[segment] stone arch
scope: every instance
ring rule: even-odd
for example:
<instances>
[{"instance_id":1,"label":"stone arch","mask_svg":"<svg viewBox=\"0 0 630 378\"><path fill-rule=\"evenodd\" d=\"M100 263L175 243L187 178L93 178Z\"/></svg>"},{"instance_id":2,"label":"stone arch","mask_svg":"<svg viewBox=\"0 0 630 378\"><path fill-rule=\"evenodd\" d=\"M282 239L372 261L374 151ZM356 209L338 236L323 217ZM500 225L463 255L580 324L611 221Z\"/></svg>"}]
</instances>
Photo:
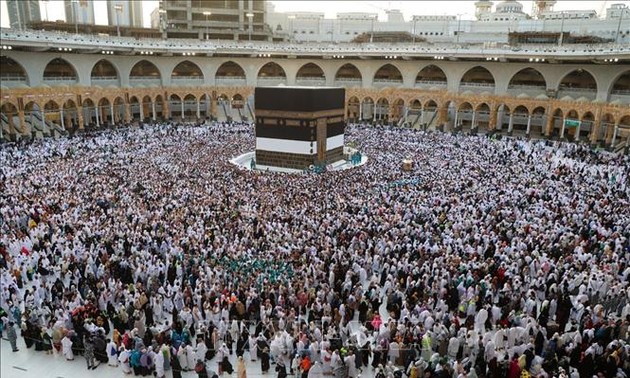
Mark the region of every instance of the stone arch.
<instances>
[{"instance_id":1,"label":"stone arch","mask_svg":"<svg viewBox=\"0 0 630 378\"><path fill-rule=\"evenodd\" d=\"M48 84L70 84L78 82L78 76L76 68L72 64L66 60L58 57L53 59L49 61L44 70L43 75L43 80Z\"/></svg>"},{"instance_id":2,"label":"stone arch","mask_svg":"<svg viewBox=\"0 0 630 378\"><path fill-rule=\"evenodd\" d=\"M314 85L316 86L325 85L326 81L324 70L318 65L312 62L310 62L301 66L298 70L296 74L296 85Z\"/></svg>"},{"instance_id":3,"label":"stone arch","mask_svg":"<svg viewBox=\"0 0 630 378\"><path fill-rule=\"evenodd\" d=\"M215 80L217 84L230 86L234 86L245 85L247 80L245 71L242 66L235 62L230 60L221 64L217 69L215 75Z\"/></svg>"},{"instance_id":4,"label":"stone arch","mask_svg":"<svg viewBox=\"0 0 630 378\"><path fill-rule=\"evenodd\" d=\"M471 103L465 101L457 106L457 113L456 118L457 122L455 124L455 130L468 131L472 129L473 113L474 108Z\"/></svg>"},{"instance_id":5,"label":"stone arch","mask_svg":"<svg viewBox=\"0 0 630 378\"><path fill-rule=\"evenodd\" d=\"M84 98L81 107L82 105L84 127L89 128L94 126L98 123L96 121L97 119L97 108L95 102L90 98Z\"/></svg>"},{"instance_id":6,"label":"stone arch","mask_svg":"<svg viewBox=\"0 0 630 378\"><path fill-rule=\"evenodd\" d=\"M2 85L9 87L17 86L21 84L28 85L30 84L28 73L20 63L14 59L4 55L0 55L0 80L2 81Z\"/></svg>"},{"instance_id":7,"label":"stone arch","mask_svg":"<svg viewBox=\"0 0 630 378\"><path fill-rule=\"evenodd\" d=\"M433 64L429 64L421 69L416 75L415 84L417 87L430 88L446 88L448 79L446 73L438 66Z\"/></svg>"},{"instance_id":8,"label":"stone arch","mask_svg":"<svg viewBox=\"0 0 630 378\"><path fill-rule=\"evenodd\" d=\"M389 120L389 112L390 106L389 102L387 98L382 97L377 100L377 101L375 105L374 116L375 114L375 120L380 121L388 122Z\"/></svg>"},{"instance_id":9,"label":"stone arch","mask_svg":"<svg viewBox=\"0 0 630 378\"><path fill-rule=\"evenodd\" d=\"M198 101L197 96L191 93L187 93L182 99L183 103L183 118L188 121L195 121L200 117L197 117Z\"/></svg>"},{"instance_id":10,"label":"stone arch","mask_svg":"<svg viewBox=\"0 0 630 378\"><path fill-rule=\"evenodd\" d=\"M353 122L357 121L359 117L360 107L360 102L358 98L355 96L353 96L348 99L347 104L347 112L346 114L347 118Z\"/></svg>"},{"instance_id":11,"label":"stone arch","mask_svg":"<svg viewBox=\"0 0 630 378\"><path fill-rule=\"evenodd\" d=\"M560 135L567 138L572 141L575 140L578 127L567 127L566 125L563 127L561 122L561 130L564 129L564 135ZM579 112L575 109L571 109L565 113L564 120L574 120L579 121L580 117Z\"/></svg>"},{"instance_id":12,"label":"stone arch","mask_svg":"<svg viewBox=\"0 0 630 378\"><path fill-rule=\"evenodd\" d=\"M374 111L374 101L371 97L367 96L362 99L361 103L362 109L361 119L364 120L373 120L375 112Z\"/></svg>"},{"instance_id":13,"label":"stone arch","mask_svg":"<svg viewBox=\"0 0 630 378\"><path fill-rule=\"evenodd\" d=\"M398 122L404 117L405 113L405 102L402 98L398 98L392 102L391 108L390 110L392 122Z\"/></svg>"},{"instance_id":14,"label":"stone arch","mask_svg":"<svg viewBox=\"0 0 630 378\"><path fill-rule=\"evenodd\" d=\"M117 123L121 122L125 120L125 105L126 107L125 101L122 97L118 96L114 99L113 104L113 111L114 109L113 118L113 123Z\"/></svg>"},{"instance_id":15,"label":"stone arch","mask_svg":"<svg viewBox=\"0 0 630 378\"><path fill-rule=\"evenodd\" d=\"M98 114L98 118L100 121L101 125L106 124L112 124L112 108L111 110L112 105L110 101L107 97L104 97L99 100L97 104Z\"/></svg>"},{"instance_id":16,"label":"stone arch","mask_svg":"<svg viewBox=\"0 0 630 378\"><path fill-rule=\"evenodd\" d=\"M7 123L11 129L16 133L22 133L23 129L23 126L20 122L18 110L17 106L10 101L2 102L2 104L0 107L0 117L2 121ZM10 136L5 135L5 138Z\"/></svg>"},{"instance_id":17,"label":"stone arch","mask_svg":"<svg viewBox=\"0 0 630 378\"><path fill-rule=\"evenodd\" d=\"M169 105L168 107L170 111L170 118L174 119L178 119L183 118L183 103L182 99L179 94L171 93L169 96Z\"/></svg>"},{"instance_id":18,"label":"stone arch","mask_svg":"<svg viewBox=\"0 0 630 378\"><path fill-rule=\"evenodd\" d=\"M474 121L472 124L472 128L478 132L487 132L489 129L491 114L491 108L489 104L482 102L476 106L475 111Z\"/></svg>"},{"instance_id":19,"label":"stone arch","mask_svg":"<svg viewBox=\"0 0 630 378\"><path fill-rule=\"evenodd\" d=\"M143 106L138 97L134 95L129 97L129 108L130 108L129 112L132 119L137 120L142 120L143 118Z\"/></svg>"},{"instance_id":20,"label":"stone arch","mask_svg":"<svg viewBox=\"0 0 630 378\"><path fill-rule=\"evenodd\" d=\"M77 105L73 99L67 99L62 105L62 109L63 113L60 117L63 123L63 127L70 130L75 129L79 126L78 109Z\"/></svg>"},{"instance_id":21,"label":"stone arch","mask_svg":"<svg viewBox=\"0 0 630 378\"><path fill-rule=\"evenodd\" d=\"M558 88L558 98L561 98L565 96L570 96L574 98L585 97L592 100L596 96L598 85L595 76L587 70L581 68L579 69L575 69L564 75L560 81Z\"/></svg>"},{"instance_id":22,"label":"stone arch","mask_svg":"<svg viewBox=\"0 0 630 378\"><path fill-rule=\"evenodd\" d=\"M363 78L361 72L354 64L350 63L346 63L337 69L335 76L335 85L352 86L361 86Z\"/></svg>"},{"instance_id":23,"label":"stone arch","mask_svg":"<svg viewBox=\"0 0 630 378\"><path fill-rule=\"evenodd\" d=\"M482 66L475 66L466 71L462 76L459 83L459 90L462 91L472 90L473 91L492 91L495 86L495 79L491 72L486 68Z\"/></svg>"},{"instance_id":24,"label":"stone arch","mask_svg":"<svg viewBox=\"0 0 630 378\"><path fill-rule=\"evenodd\" d=\"M508 86L508 90L514 91L514 94L525 93L532 91L538 92L542 91L546 91L547 86L547 82L543 74L535 68L529 67L522 69L514 74L510 79Z\"/></svg>"},{"instance_id":25,"label":"stone arch","mask_svg":"<svg viewBox=\"0 0 630 378\"><path fill-rule=\"evenodd\" d=\"M101 59L93 65L90 75L91 84L101 86L101 87L114 86L118 87L120 84L120 76L118 68L112 63L106 59Z\"/></svg>"},{"instance_id":26,"label":"stone arch","mask_svg":"<svg viewBox=\"0 0 630 378\"><path fill-rule=\"evenodd\" d=\"M527 106L522 104L519 104L514 107L511 114L512 132L518 134L522 134L520 135L526 134L527 130L527 124L530 112Z\"/></svg>"},{"instance_id":27,"label":"stone arch","mask_svg":"<svg viewBox=\"0 0 630 378\"><path fill-rule=\"evenodd\" d=\"M139 60L131 69L129 75L129 81L132 86L140 87L144 86L151 87L160 86L162 82L162 74L156 65L152 63L147 60Z\"/></svg>"},{"instance_id":28,"label":"stone arch","mask_svg":"<svg viewBox=\"0 0 630 378\"><path fill-rule=\"evenodd\" d=\"M286 72L283 67L279 64L275 62L268 62L258 69L257 77L257 81L258 85L268 85L287 84L287 77Z\"/></svg>"},{"instance_id":29,"label":"stone arch","mask_svg":"<svg viewBox=\"0 0 630 378\"><path fill-rule=\"evenodd\" d=\"M195 63L188 60L185 60L180 62L175 66L171 72L171 83L175 84L184 85L186 84L199 85L204 82L204 75L200 67Z\"/></svg>"},{"instance_id":30,"label":"stone arch","mask_svg":"<svg viewBox=\"0 0 630 378\"><path fill-rule=\"evenodd\" d=\"M542 106L538 106L533 109L531 113L531 118L530 135L536 137L544 135L544 130L545 128L547 115L546 114L546 109Z\"/></svg>"},{"instance_id":31,"label":"stone arch","mask_svg":"<svg viewBox=\"0 0 630 378\"><path fill-rule=\"evenodd\" d=\"M619 96L626 96L626 97L630 96L630 70L626 70L618 75L612 82L608 90L608 94L614 97ZM609 100L613 100L616 98L612 98Z\"/></svg>"},{"instance_id":32,"label":"stone arch","mask_svg":"<svg viewBox=\"0 0 630 378\"><path fill-rule=\"evenodd\" d=\"M387 86L394 85L401 85L403 82L403 77L401 72L399 68L392 64L388 63L381 66L375 73L373 79L373 83L382 87L383 85Z\"/></svg>"}]
</instances>

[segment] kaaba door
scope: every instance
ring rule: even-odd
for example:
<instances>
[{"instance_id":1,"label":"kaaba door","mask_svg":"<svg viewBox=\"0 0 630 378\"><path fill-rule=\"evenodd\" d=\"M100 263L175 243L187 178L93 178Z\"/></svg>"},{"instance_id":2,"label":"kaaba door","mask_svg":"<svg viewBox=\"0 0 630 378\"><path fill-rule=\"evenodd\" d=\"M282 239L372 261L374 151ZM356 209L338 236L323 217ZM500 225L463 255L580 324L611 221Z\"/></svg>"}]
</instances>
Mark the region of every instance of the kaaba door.
<instances>
[{"instance_id":1,"label":"kaaba door","mask_svg":"<svg viewBox=\"0 0 630 378\"><path fill-rule=\"evenodd\" d=\"M327 140L327 125L326 118L319 118L317 121L317 162L326 162Z\"/></svg>"}]
</instances>

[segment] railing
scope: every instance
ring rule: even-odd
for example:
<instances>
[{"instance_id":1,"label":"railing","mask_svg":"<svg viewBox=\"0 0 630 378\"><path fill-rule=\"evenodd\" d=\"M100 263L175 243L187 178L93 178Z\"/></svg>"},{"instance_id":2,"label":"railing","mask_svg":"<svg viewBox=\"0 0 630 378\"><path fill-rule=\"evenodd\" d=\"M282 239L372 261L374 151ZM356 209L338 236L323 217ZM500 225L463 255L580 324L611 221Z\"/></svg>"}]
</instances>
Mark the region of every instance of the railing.
<instances>
[{"instance_id":1,"label":"railing","mask_svg":"<svg viewBox=\"0 0 630 378\"><path fill-rule=\"evenodd\" d=\"M179 76L173 76L171 77L171 81L175 82L176 81L202 81L204 80L203 76L181 76L177 75Z\"/></svg>"},{"instance_id":2,"label":"railing","mask_svg":"<svg viewBox=\"0 0 630 378\"><path fill-rule=\"evenodd\" d=\"M133 76L129 78L129 81L132 86L143 85L161 85L162 81L160 77L148 76Z\"/></svg>"},{"instance_id":3,"label":"railing","mask_svg":"<svg viewBox=\"0 0 630 378\"><path fill-rule=\"evenodd\" d=\"M546 91L546 87L543 83L543 85L530 85L518 84L516 85L510 85L508 86L508 90L514 89L515 90L521 90L525 91L532 90L539 90Z\"/></svg>"},{"instance_id":4,"label":"railing","mask_svg":"<svg viewBox=\"0 0 630 378\"><path fill-rule=\"evenodd\" d=\"M322 86L326 84L326 80L325 78L315 77L300 77L296 78L296 85L313 86Z\"/></svg>"},{"instance_id":5,"label":"railing","mask_svg":"<svg viewBox=\"0 0 630 378\"><path fill-rule=\"evenodd\" d=\"M95 35L25 30L3 29L0 37L5 44L19 45L23 43L30 46L85 48L92 49L96 46L106 48L116 48L127 52L152 51L196 52L221 51L273 52L281 54L343 54L350 55L395 53L400 55L404 54L432 56L437 55L458 55L467 56L476 55L484 57L491 55L500 57L527 56L534 54L539 57L570 56L582 57L587 56L592 57L595 51L600 56L617 56L623 53L630 53L630 44L620 44L612 43L592 45L588 44L557 46L552 47L538 44L525 44L518 46L505 45L489 48L482 43L475 44L437 43L344 43L337 44L329 43L312 43L308 42L297 44L286 42L246 41L223 41L209 40L203 41L187 39L146 39L138 40L132 37L99 36Z\"/></svg>"},{"instance_id":6,"label":"railing","mask_svg":"<svg viewBox=\"0 0 630 378\"><path fill-rule=\"evenodd\" d=\"M47 83L74 83L78 80L77 79L76 77L69 77L65 76L55 77L48 76L50 77L45 77L44 76L43 81Z\"/></svg>"},{"instance_id":7,"label":"railing","mask_svg":"<svg viewBox=\"0 0 630 378\"><path fill-rule=\"evenodd\" d=\"M493 83L485 83L467 82L461 82L460 85L460 87L481 88L494 88L495 84Z\"/></svg>"},{"instance_id":8,"label":"railing","mask_svg":"<svg viewBox=\"0 0 630 378\"><path fill-rule=\"evenodd\" d=\"M215 81L217 85L246 85L246 77L242 76L219 76L215 78Z\"/></svg>"},{"instance_id":9,"label":"railing","mask_svg":"<svg viewBox=\"0 0 630 378\"><path fill-rule=\"evenodd\" d=\"M421 87L425 88L430 87L436 87L443 88L447 86L447 82L445 81L439 81L425 80L415 81L415 87Z\"/></svg>"},{"instance_id":10,"label":"railing","mask_svg":"<svg viewBox=\"0 0 630 378\"><path fill-rule=\"evenodd\" d=\"M0 75L0 81L10 81L21 82L25 82L27 81L27 77L26 76L12 75Z\"/></svg>"},{"instance_id":11,"label":"railing","mask_svg":"<svg viewBox=\"0 0 630 378\"><path fill-rule=\"evenodd\" d=\"M373 81L373 84L379 86L396 85L400 85L404 82L403 81L402 79L379 79L375 78Z\"/></svg>"},{"instance_id":12,"label":"railing","mask_svg":"<svg viewBox=\"0 0 630 378\"><path fill-rule=\"evenodd\" d=\"M578 88L568 87L561 85L560 84L559 91L574 93L595 93L598 91L594 88Z\"/></svg>"},{"instance_id":13,"label":"railing","mask_svg":"<svg viewBox=\"0 0 630 378\"><path fill-rule=\"evenodd\" d=\"M616 95L630 95L630 90L613 90L612 89L611 94Z\"/></svg>"},{"instance_id":14,"label":"railing","mask_svg":"<svg viewBox=\"0 0 630 378\"><path fill-rule=\"evenodd\" d=\"M258 84L267 85L271 85L275 84L286 83L286 77L282 76L261 76L257 78L257 80Z\"/></svg>"},{"instance_id":15,"label":"railing","mask_svg":"<svg viewBox=\"0 0 630 378\"><path fill-rule=\"evenodd\" d=\"M112 85L117 86L119 85L119 81L117 77L115 76L106 76L108 77L102 76L104 77L92 77L91 80L92 84L95 85L104 86L108 86Z\"/></svg>"}]
</instances>

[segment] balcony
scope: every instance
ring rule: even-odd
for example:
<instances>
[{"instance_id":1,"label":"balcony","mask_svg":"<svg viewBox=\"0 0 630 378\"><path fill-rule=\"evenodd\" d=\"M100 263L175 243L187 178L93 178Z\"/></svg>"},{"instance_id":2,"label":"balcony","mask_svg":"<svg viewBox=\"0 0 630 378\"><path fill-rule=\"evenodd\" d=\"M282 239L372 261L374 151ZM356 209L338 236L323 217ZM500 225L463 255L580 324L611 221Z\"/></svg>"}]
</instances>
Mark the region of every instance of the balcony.
<instances>
[{"instance_id":1,"label":"balcony","mask_svg":"<svg viewBox=\"0 0 630 378\"><path fill-rule=\"evenodd\" d=\"M526 85L522 84L520 85L510 85L507 90L508 95L517 96L524 93L531 97L535 97L541 94L547 94L547 89L545 85Z\"/></svg>"},{"instance_id":2,"label":"balcony","mask_svg":"<svg viewBox=\"0 0 630 378\"><path fill-rule=\"evenodd\" d=\"M557 96L558 99L562 99L563 97L568 96L572 97L573 99L577 99L582 97L586 98L590 100L594 100L596 98L597 90L593 88L572 88L568 87L560 86Z\"/></svg>"},{"instance_id":3,"label":"balcony","mask_svg":"<svg viewBox=\"0 0 630 378\"><path fill-rule=\"evenodd\" d=\"M325 86L326 84L326 79L321 77L298 77L300 78L296 78L296 85L303 86Z\"/></svg>"},{"instance_id":4,"label":"balcony","mask_svg":"<svg viewBox=\"0 0 630 378\"><path fill-rule=\"evenodd\" d=\"M414 86L417 88L428 89L436 88L439 89L446 89L447 87L447 81L431 80L418 80L420 81L416 81Z\"/></svg>"},{"instance_id":5,"label":"balcony","mask_svg":"<svg viewBox=\"0 0 630 378\"><path fill-rule=\"evenodd\" d=\"M375 78L373 81L373 86L376 87L380 88L385 87L394 87L401 86L404 82L400 79L385 79Z\"/></svg>"},{"instance_id":6,"label":"balcony","mask_svg":"<svg viewBox=\"0 0 630 378\"><path fill-rule=\"evenodd\" d=\"M223 86L246 86L246 77L244 76L223 76L219 77L216 77L215 80L216 85Z\"/></svg>"},{"instance_id":7,"label":"balcony","mask_svg":"<svg viewBox=\"0 0 630 378\"><path fill-rule=\"evenodd\" d=\"M51 86L68 85L74 84L77 83L77 78L73 76L61 76L57 77L52 76L48 77L44 77L43 80L44 83Z\"/></svg>"},{"instance_id":8,"label":"balcony","mask_svg":"<svg viewBox=\"0 0 630 378\"><path fill-rule=\"evenodd\" d=\"M12 75L3 75L1 76L0 77L0 85L8 87L8 88L21 86L26 85L27 85L27 80L26 76Z\"/></svg>"},{"instance_id":9,"label":"balcony","mask_svg":"<svg viewBox=\"0 0 630 378\"><path fill-rule=\"evenodd\" d=\"M171 84L177 86L198 86L203 85L205 79L201 76L174 76L172 77L171 78Z\"/></svg>"},{"instance_id":10,"label":"balcony","mask_svg":"<svg viewBox=\"0 0 630 378\"><path fill-rule=\"evenodd\" d=\"M362 78L337 78L334 82L336 86L351 87L361 87L362 85Z\"/></svg>"},{"instance_id":11,"label":"balcony","mask_svg":"<svg viewBox=\"0 0 630 378\"><path fill-rule=\"evenodd\" d=\"M273 85L286 84L286 77L282 76L260 76L262 77L258 77L257 81L258 85L273 86Z\"/></svg>"},{"instance_id":12,"label":"balcony","mask_svg":"<svg viewBox=\"0 0 630 378\"><path fill-rule=\"evenodd\" d=\"M612 90L611 93L610 98L610 102L617 101L623 104L630 104L630 90Z\"/></svg>"},{"instance_id":13,"label":"balcony","mask_svg":"<svg viewBox=\"0 0 630 378\"><path fill-rule=\"evenodd\" d=\"M495 89L494 83L487 83L465 82L461 82L459 88L460 92L470 91L476 93L480 93L485 92L494 93Z\"/></svg>"},{"instance_id":14,"label":"balcony","mask_svg":"<svg viewBox=\"0 0 630 378\"><path fill-rule=\"evenodd\" d=\"M136 87L143 86L148 87L161 86L162 82L160 77L150 76L135 76L129 78L129 82L131 86Z\"/></svg>"},{"instance_id":15,"label":"balcony","mask_svg":"<svg viewBox=\"0 0 630 378\"><path fill-rule=\"evenodd\" d=\"M103 88L109 87L110 86L114 86L119 87L120 84L118 78L115 76L102 76L100 77L92 77L91 80L92 85L99 86Z\"/></svg>"}]
</instances>

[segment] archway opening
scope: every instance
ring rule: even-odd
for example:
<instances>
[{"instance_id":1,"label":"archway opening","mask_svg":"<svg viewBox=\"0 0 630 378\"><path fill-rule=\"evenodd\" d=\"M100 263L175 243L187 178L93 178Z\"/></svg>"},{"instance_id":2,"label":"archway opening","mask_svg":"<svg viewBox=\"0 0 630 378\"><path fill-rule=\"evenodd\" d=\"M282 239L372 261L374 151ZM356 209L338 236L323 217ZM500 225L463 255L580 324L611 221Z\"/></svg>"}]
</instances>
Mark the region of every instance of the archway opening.
<instances>
[{"instance_id":1,"label":"archway opening","mask_svg":"<svg viewBox=\"0 0 630 378\"><path fill-rule=\"evenodd\" d=\"M48 63L44 70L43 77L44 82L49 85L64 84L69 84L76 83L78 79L76 71L72 65L64 59L60 58L55 58Z\"/></svg>"},{"instance_id":2,"label":"archway opening","mask_svg":"<svg viewBox=\"0 0 630 378\"><path fill-rule=\"evenodd\" d=\"M374 100L370 97L366 97L362 100L361 104L362 108L361 116L361 120L363 120L372 121L374 117Z\"/></svg>"},{"instance_id":3,"label":"archway opening","mask_svg":"<svg viewBox=\"0 0 630 378\"><path fill-rule=\"evenodd\" d=\"M232 61L227 61L220 65L216 72L215 77L216 84L229 86L236 85L245 85L246 81L246 74L243 68L238 64Z\"/></svg>"},{"instance_id":4,"label":"archway opening","mask_svg":"<svg viewBox=\"0 0 630 378\"><path fill-rule=\"evenodd\" d=\"M361 86L362 82L362 76L360 70L354 65L350 63L346 63L340 67L337 71L335 75L335 84L337 85L351 87L357 86Z\"/></svg>"},{"instance_id":5,"label":"archway opening","mask_svg":"<svg viewBox=\"0 0 630 378\"><path fill-rule=\"evenodd\" d=\"M178 85L187 84L198 85L203 83L204 77L203 73L199 66L196 64L187 60L182 62L175 66L171 74L171 82Z\"/></svg>"},{"instance_id":6,"label":"archway opening","mask_svg":"<svg viewBox=\"0 0 630 378\"><path fill-rule=\"evenodd\" d=\"M558 92L558 98L569 96L575 99L582 97L592 100L594 99L597 91L597 86L595 78L588 71L581 69L577 69L567 74L560 82Z\"/></svg>"},{"instance_id":7,"label":"archway opening","mask_svg":"<svg viewBox=\"0 0 630 378\"><path fill-rule=\"evenodd\" d=\"M476 92L485 91L493 91L495 84L495 80L493 76L486 68L479 66L475 66L467 71L462 77L459 87L461 92L466 91L472 91Z\"/></svg>"},{"instance_id":8,"label":"archway opening","mask_svg":"<svg viewBox=\"0 0 630 378\"><path fill-rule=\"evenodd\" d=\"M326 81L324 72L322 68L316 64L312 63L308 63L300 67L296 75L296 85L320 86L325 85Z\"/></svg>"},{"instance_id":9,"label":"archway opening","mask_svg":"<svg viewBox=\"0 0 630 378\"><path fill-rule=\"evenodd\" d=\"M0 80L4 86L11 87L29 84L28 75L25 69L17 62L11 58L3 55L0 55Z\"/></svg>"},{"instance_id":10,"label":"archway opening","mask_svg":"<svg viewBox=\"0 0 630 378\"><path fill-rule=\"evenodd\" d=\"M403 78L401 73L399 69L395 66L391 64L385 64L377 70L374 76L373 83L379 85L383 86L392 85L399 85L403 83Z\"/></svg>"},{"instance_id":11,"label":"archway opening","mask_svg":"<svg viewBox=\"0 0 630 378\"><path fill-rule=\"evenodd\" d=\"M146 60L141 60L135 64L132 68L130 72L129 78L131 86L141 86L154 87L162 85L161 74L158 68L152 63Z\"/></svg>"},{"instance_id":12,"label":"archway opening","mask_svg":"<svg viewBox=\"0 0 630 378\"><path fill-rule=\"evenodd\" d=\"M508 92L513 95L517 95L524 93L530 96L534 97L538 95L546 93L547 83L542 74L537 70L533 68L525 68L513 75L508 85Z\"/></svg>"},{"instance_id":13,"label":"archway opening","mask_svg":"<svg viewBox=\"0 0 630 378\"><path fill-rule=\"evenodd\" d=\"M278 64L274 62L268 62L260 68L257 77L258 85L271 85L286 84L286 74L283 68Z\"/></svg>"},{"instance_id":14,"label":"archway opening","mask_svg":"<svg viewBox=\"0 0 630 378\"><path fill-rule=\"evenodd\" d=\"M119 77L118 72L111 62L107 61L109 60L102 59L95 64L92 69L91 74L91 81L92 85L97 85L102 87L113 86L119 87Z\"/></svg>"},{"instance_id":15,"label":"archway opening","mask_svg":"<svg viewBox=\"0 0 630 378\"><path fill-rule=\"evenodd\" d=\"M443 88L447 86L447 77L442 69L435 65L428 65L420 70L417 75L415 81L416 87L429 88L435 87L438 88Z\"/></svg>"}]
</instances>

